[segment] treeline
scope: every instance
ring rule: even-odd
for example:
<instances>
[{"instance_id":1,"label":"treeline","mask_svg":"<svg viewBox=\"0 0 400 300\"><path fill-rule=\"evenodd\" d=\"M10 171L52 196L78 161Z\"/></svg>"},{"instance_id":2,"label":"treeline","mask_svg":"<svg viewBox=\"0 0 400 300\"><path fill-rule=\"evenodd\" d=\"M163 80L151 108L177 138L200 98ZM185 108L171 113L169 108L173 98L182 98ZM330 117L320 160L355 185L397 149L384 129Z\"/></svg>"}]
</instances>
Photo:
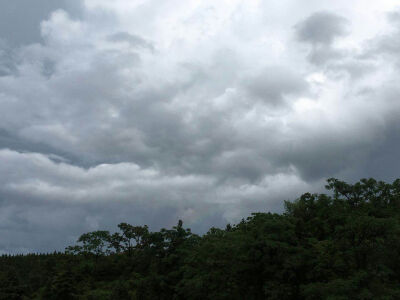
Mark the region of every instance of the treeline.
<instances>
[{"instance_id":1,"label":"treeline","mask_svg":"<svg viewBox=\"0 0 400 300\"><path fill-rule=\"evenodd\" d=\"M225 229L211 228L204 236L199 236L184 227L181 221L171 229L163 229L158 232L150 232L147 226L134 226L124 223L119 224L116 234L105 231L95 231L84 234L77 240L77 245L68 247L65 252L45 255L6 256L0 257L0 299L119 299L361 299L400 299L400 179L390 184L370 179L364 179L354 184L350 184L334 179L329 179L325 188L331 191L329 195L306 193L293 202L285 202L285 210L282 214L256 213L235 225L227 225Z\"/></svg>"}]
</instances>

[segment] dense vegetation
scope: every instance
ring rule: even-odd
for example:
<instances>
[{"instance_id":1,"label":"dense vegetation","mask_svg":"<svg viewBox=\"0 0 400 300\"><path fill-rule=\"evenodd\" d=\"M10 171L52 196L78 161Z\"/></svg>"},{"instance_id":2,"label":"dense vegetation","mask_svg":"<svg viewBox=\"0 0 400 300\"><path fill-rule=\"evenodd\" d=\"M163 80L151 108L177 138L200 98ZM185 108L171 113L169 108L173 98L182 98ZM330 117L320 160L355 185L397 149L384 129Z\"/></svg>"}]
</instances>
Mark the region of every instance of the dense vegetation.
<instances>
[{"instance_id":1,"label":"dense vegetation","mask_svg":"<svg viewBox=\"0 0 400 300\"><path fill-rule=\"evenodd\" d=\"M0 299L233 299L400 299L400 179L391 184L364 179L354 185L330 178L326 186L331 195L306 193L294 202L285 202L284 214L257 213L235 225L229 225L224 229L211 228L206 235L199 236L184 228L181 221L171 229L163 229L158 232L150 232L146 226L134 226L123 223L119 225L119 232L111 234L106 231L97 231L84 234L79 238L77 246L67 247L66 252L43 255L6 256L0 257Z\"/></svg>"}]
</instances>

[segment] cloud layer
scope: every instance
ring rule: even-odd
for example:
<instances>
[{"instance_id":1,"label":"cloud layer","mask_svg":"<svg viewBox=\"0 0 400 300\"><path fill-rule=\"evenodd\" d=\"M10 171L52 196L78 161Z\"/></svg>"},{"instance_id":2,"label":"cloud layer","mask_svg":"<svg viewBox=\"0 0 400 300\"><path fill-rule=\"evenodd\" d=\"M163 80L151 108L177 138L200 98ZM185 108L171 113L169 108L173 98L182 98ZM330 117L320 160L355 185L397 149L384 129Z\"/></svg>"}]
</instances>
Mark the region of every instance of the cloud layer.
<instances>
[{"instance_id":1,"label":"cloud layer","mask_svg":"<svg viewBox=\"0 0 400 300\"><path fill-rule=\"evenodd\" d=\"M0 33L0 208L0 252L52 251L73 242L80 233L101 228L113 229L120 222L149 225L155 229L172 225L180 218L197 232L238 220L252 211L281 211L283 200L295 198L305 191L320 191L326 177L339 177L349 181L371 176L386 180L398 177L399 123L400 104L399 100L399 13L392 0L361 13L362 0L350 6L346 1L310 1L308 6L298 7L295 1L284 1L279 5L256 1L172 1L162 2L85 0L57 4L45 2L19 29L10 25ZM23 13L21 6L30 4L20 0L13 9L16 15Z\"/></svg>"}]
</instances>

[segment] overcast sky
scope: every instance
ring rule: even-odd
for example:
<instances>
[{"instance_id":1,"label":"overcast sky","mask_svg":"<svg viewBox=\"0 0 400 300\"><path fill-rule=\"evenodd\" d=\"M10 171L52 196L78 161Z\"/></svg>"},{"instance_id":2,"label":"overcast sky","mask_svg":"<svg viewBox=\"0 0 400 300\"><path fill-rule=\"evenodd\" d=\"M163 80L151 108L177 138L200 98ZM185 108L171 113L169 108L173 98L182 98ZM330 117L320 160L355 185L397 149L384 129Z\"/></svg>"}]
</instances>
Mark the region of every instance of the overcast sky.
<instances>
[{"instance_id":1,"label":"overcast sky","mask_svg":"<svg viewBox=\"0 0 400 300\"><path fill-rule=\"evenodd\" d=\"M400 10L396 6L397 0L308 0L257 1L253 0L167 0L73 0L15 0L0 2L0 253L61 250L73 243L81 233L99 229L114 230L120 221L140 225L147 224L154 230L175 225L179 219L200 234L212 226L224 226L229 222L235 222L255 211L282 212L284 200L295 199L304 192L321 192L326 178L333 177L352 182L368 176L389 182L400 176Z\"/></svg>"}]
</instances>

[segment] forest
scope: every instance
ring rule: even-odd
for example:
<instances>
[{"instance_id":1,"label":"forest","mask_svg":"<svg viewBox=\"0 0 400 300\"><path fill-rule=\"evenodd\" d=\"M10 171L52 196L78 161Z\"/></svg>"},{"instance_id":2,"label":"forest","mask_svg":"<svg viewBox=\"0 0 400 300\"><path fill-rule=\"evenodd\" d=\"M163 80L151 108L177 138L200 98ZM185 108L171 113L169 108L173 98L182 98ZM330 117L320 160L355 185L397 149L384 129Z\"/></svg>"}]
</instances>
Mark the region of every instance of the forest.
<instances>
[{"instance_id":1,"label":"forest","mask_svg":"<svg viewBox=\"0 0 400 300\"><path fill-rule=\"evenodd\" d=\"M400 299L400 179L387 183L370 178L351 184L332 178L326 181L327 194L306 193L293 201L285 201L285 210L281 213L257 212L235 224L228 224L225 229L211 228L203 235L193 234L180 220L174 228L151 232L147 226L136 226L125 223L119 224L115 233L101 230L82 234L75 245L68 247L64 251L45 254L7 255L0 256L0 299L58 299L220 299Z\"/></svg>"}]
</instances>

